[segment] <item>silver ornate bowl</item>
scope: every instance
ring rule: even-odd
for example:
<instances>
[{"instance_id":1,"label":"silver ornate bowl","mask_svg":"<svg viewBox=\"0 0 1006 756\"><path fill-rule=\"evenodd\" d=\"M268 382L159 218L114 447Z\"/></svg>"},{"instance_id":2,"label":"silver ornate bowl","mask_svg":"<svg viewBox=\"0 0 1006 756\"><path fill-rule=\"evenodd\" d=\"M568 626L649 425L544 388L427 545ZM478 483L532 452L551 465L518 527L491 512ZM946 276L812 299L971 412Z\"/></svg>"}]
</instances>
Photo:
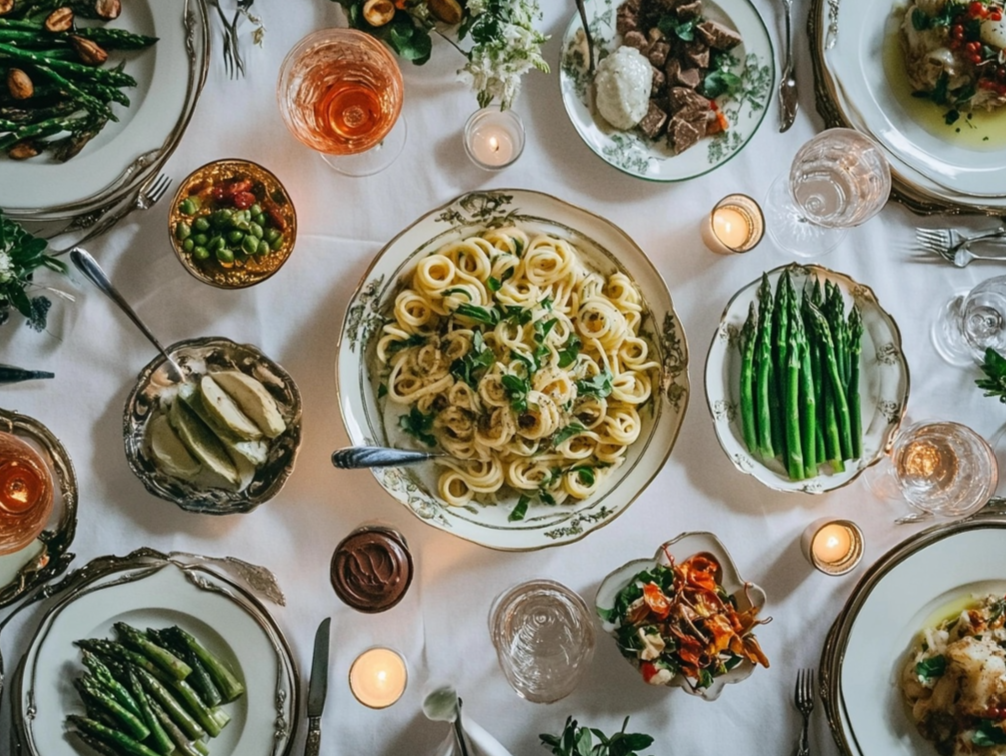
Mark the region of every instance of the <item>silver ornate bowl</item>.
<instances>
[{"instance_id":1,"label":"silver ornate bowl","mask_svg":"<svg viewBox=\"0 0 1006 756\"><path fill-rule=\"evenodd\" d=\"M175 504L186 511L218 515L248 512L274 497L282 488L293 469L301 439L301 396L293 380L285 370L252 345L239 344L217 336L177 342L166 350L185 373L201 373L214 368L218 370L239 370L259 380L275 400L288 429L272 441L266 462L257 469L251 482L240 490L210 487L172 477L164 473L151 457L146 436L146 425L157 408L163 392L172 390L173 382L165 369L166 362L160 354L142 370L126 404L123 423L126 458L132 471L152 494Z\"/></svg>"}]
</instances>

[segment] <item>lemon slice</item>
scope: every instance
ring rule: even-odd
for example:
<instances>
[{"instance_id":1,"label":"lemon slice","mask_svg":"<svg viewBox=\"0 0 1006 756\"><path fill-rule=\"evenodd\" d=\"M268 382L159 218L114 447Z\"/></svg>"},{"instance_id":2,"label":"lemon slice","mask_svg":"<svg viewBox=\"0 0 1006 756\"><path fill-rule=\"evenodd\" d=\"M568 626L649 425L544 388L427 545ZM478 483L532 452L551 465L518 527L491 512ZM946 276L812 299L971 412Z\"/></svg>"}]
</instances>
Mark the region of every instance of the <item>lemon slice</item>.
<instances>
[{"instance_id":1,"label":"lemon slice","mask_svg":"<svg viewBox=\"0 0 1006 756\"><path fill-rule=\"evenodd\" d=\"M151 452L156 464L169 476L191 481L198 475L201 469L201 463L193 458L172 428L166 415L162 413L155 416L148 425L148 435Z\"/></svg>"},{"instance_id":2,"label":"lemon slice","mask_svg":"<svg viewBox=\"0 0 1006 756\"><path fill-rule=\"evenodd\" d=\"M248 418L231 396L223 390L211 376L206 375L199 381L199 387L202 397L202 403L209 415L215 420L216 424L230 431L241 438L247 440L255 440L262 437L262 433L254 422Z\"/></svg>"},{"instance_id":3,"label":"lemon slice","mask_svg":"<svg viewBox=\"0 0 1006 756\"><path fill-rule=\"evenodd\" d=\"M217 474L233 487L237 487L240 481L237 470L228 455L222 443L212 431L184 402L176 400L172 403L168 413L169 421L183 443L195 458L202 462L209 470Z\"/></svg>"},{"instance_id":4,"label":"lemon slice","mask_svg":"<svg viewBox=\"0 0 1006 756\"><path fill-rule=\"evenodd\" d=\"M275 438L286 430L286 424L275 401L261 382L239 371L232 371L213 373L213 378L218 385L233 398L240 408L261 430L268 438Z\"/></svg>"}]
</instances>

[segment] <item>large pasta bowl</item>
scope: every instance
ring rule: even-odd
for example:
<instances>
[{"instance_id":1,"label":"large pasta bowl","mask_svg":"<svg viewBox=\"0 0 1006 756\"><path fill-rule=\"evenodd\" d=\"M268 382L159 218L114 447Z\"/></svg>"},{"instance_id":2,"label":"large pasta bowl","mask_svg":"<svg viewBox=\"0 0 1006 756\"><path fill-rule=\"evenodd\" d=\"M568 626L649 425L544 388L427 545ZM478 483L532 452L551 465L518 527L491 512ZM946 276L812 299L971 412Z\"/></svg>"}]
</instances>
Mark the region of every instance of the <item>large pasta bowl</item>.
<instances>
[{"instance_id":1,"label":"large pasta bowl","mask_svg":"<svg viewBox=\"0 0 1006 756\"><path fill-rule=\"evenodd\" d=\"M625 232L604 219L548 195L530 191L504 189L466 194L422 217L392 240L374 260L348 305L340 336L336 374L341 415L351 442L356 445L404 446L396 427L399 417L387 415L377 368L376 344L399 292L420 261L445 244L494 228L516 226L531 234L548 234L572 243L587 266L606 276L621 271L635 283L643 303L640 333L650 341L659 365L650 398L640 409L640 434L625 452L625 462L608 473L605 485L586 499L550 507L533 503L521 521L511 519L515 501L500 500L495 507L476 503L451 506L438 496L436 463L429 462L409 467L373 468L374 475L385 490L423 521L467 540L500 550L531 550L575 541L619 516L660 471L677 438L689 399L687 342L667 288L653 264Z\"/></svg>"}]
</instances>

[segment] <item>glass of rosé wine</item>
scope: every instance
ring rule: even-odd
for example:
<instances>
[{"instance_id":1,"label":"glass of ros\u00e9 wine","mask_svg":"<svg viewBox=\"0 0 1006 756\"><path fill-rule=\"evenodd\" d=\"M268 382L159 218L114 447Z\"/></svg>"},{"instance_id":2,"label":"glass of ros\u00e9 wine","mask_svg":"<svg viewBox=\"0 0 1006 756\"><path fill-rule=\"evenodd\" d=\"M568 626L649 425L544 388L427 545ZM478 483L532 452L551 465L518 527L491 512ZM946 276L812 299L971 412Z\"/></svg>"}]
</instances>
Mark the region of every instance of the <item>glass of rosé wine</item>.
<instances>
[{"instance_id":1,"label":"glass of ros\u00e9 wine","mask_svg":"<svg viewBox=\"0 0 1006 756\"><path fill-rule=\"evenodd\" d=\"M297 139L320 154L332 168L343 174L358 177L376 174L391 165L405 146L407 128L401 114L404 92L402 74L394 56L381 42L366 34L352 29L331 28L314 32L297 43L287 55L281 67L277 90L280 112L287 126Z\"/></svg>"}]
</instances>

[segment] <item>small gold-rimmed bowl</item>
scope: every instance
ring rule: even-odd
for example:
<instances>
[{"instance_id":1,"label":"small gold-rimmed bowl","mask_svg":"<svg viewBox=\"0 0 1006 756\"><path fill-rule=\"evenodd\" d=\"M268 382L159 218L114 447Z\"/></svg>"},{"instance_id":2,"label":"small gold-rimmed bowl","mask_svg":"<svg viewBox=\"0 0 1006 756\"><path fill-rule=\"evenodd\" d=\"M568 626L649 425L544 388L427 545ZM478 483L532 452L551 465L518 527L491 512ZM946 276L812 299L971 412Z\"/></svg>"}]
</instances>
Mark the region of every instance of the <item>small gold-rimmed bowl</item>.
<instances>
[{"instance_id":1,"label":"small gold-rimmed bowl","mask_svg":"<svg viewBox=\"0 0 1006 756\"><path fill-rule=\"evenodd\" d=\"M262 166L246 159L228 158L210 162L192 172L180 185L172 201L169 217L169 237L176 256L189 273L202 282L221 288L236 289L252 286L274 275L291 255L296 241L297 223L294 205L284 186L274 174ZM248 213L249 218L235 218L240 213ZM253 250L251 239L256 240Z\"/></svg>"}]
</instances>

